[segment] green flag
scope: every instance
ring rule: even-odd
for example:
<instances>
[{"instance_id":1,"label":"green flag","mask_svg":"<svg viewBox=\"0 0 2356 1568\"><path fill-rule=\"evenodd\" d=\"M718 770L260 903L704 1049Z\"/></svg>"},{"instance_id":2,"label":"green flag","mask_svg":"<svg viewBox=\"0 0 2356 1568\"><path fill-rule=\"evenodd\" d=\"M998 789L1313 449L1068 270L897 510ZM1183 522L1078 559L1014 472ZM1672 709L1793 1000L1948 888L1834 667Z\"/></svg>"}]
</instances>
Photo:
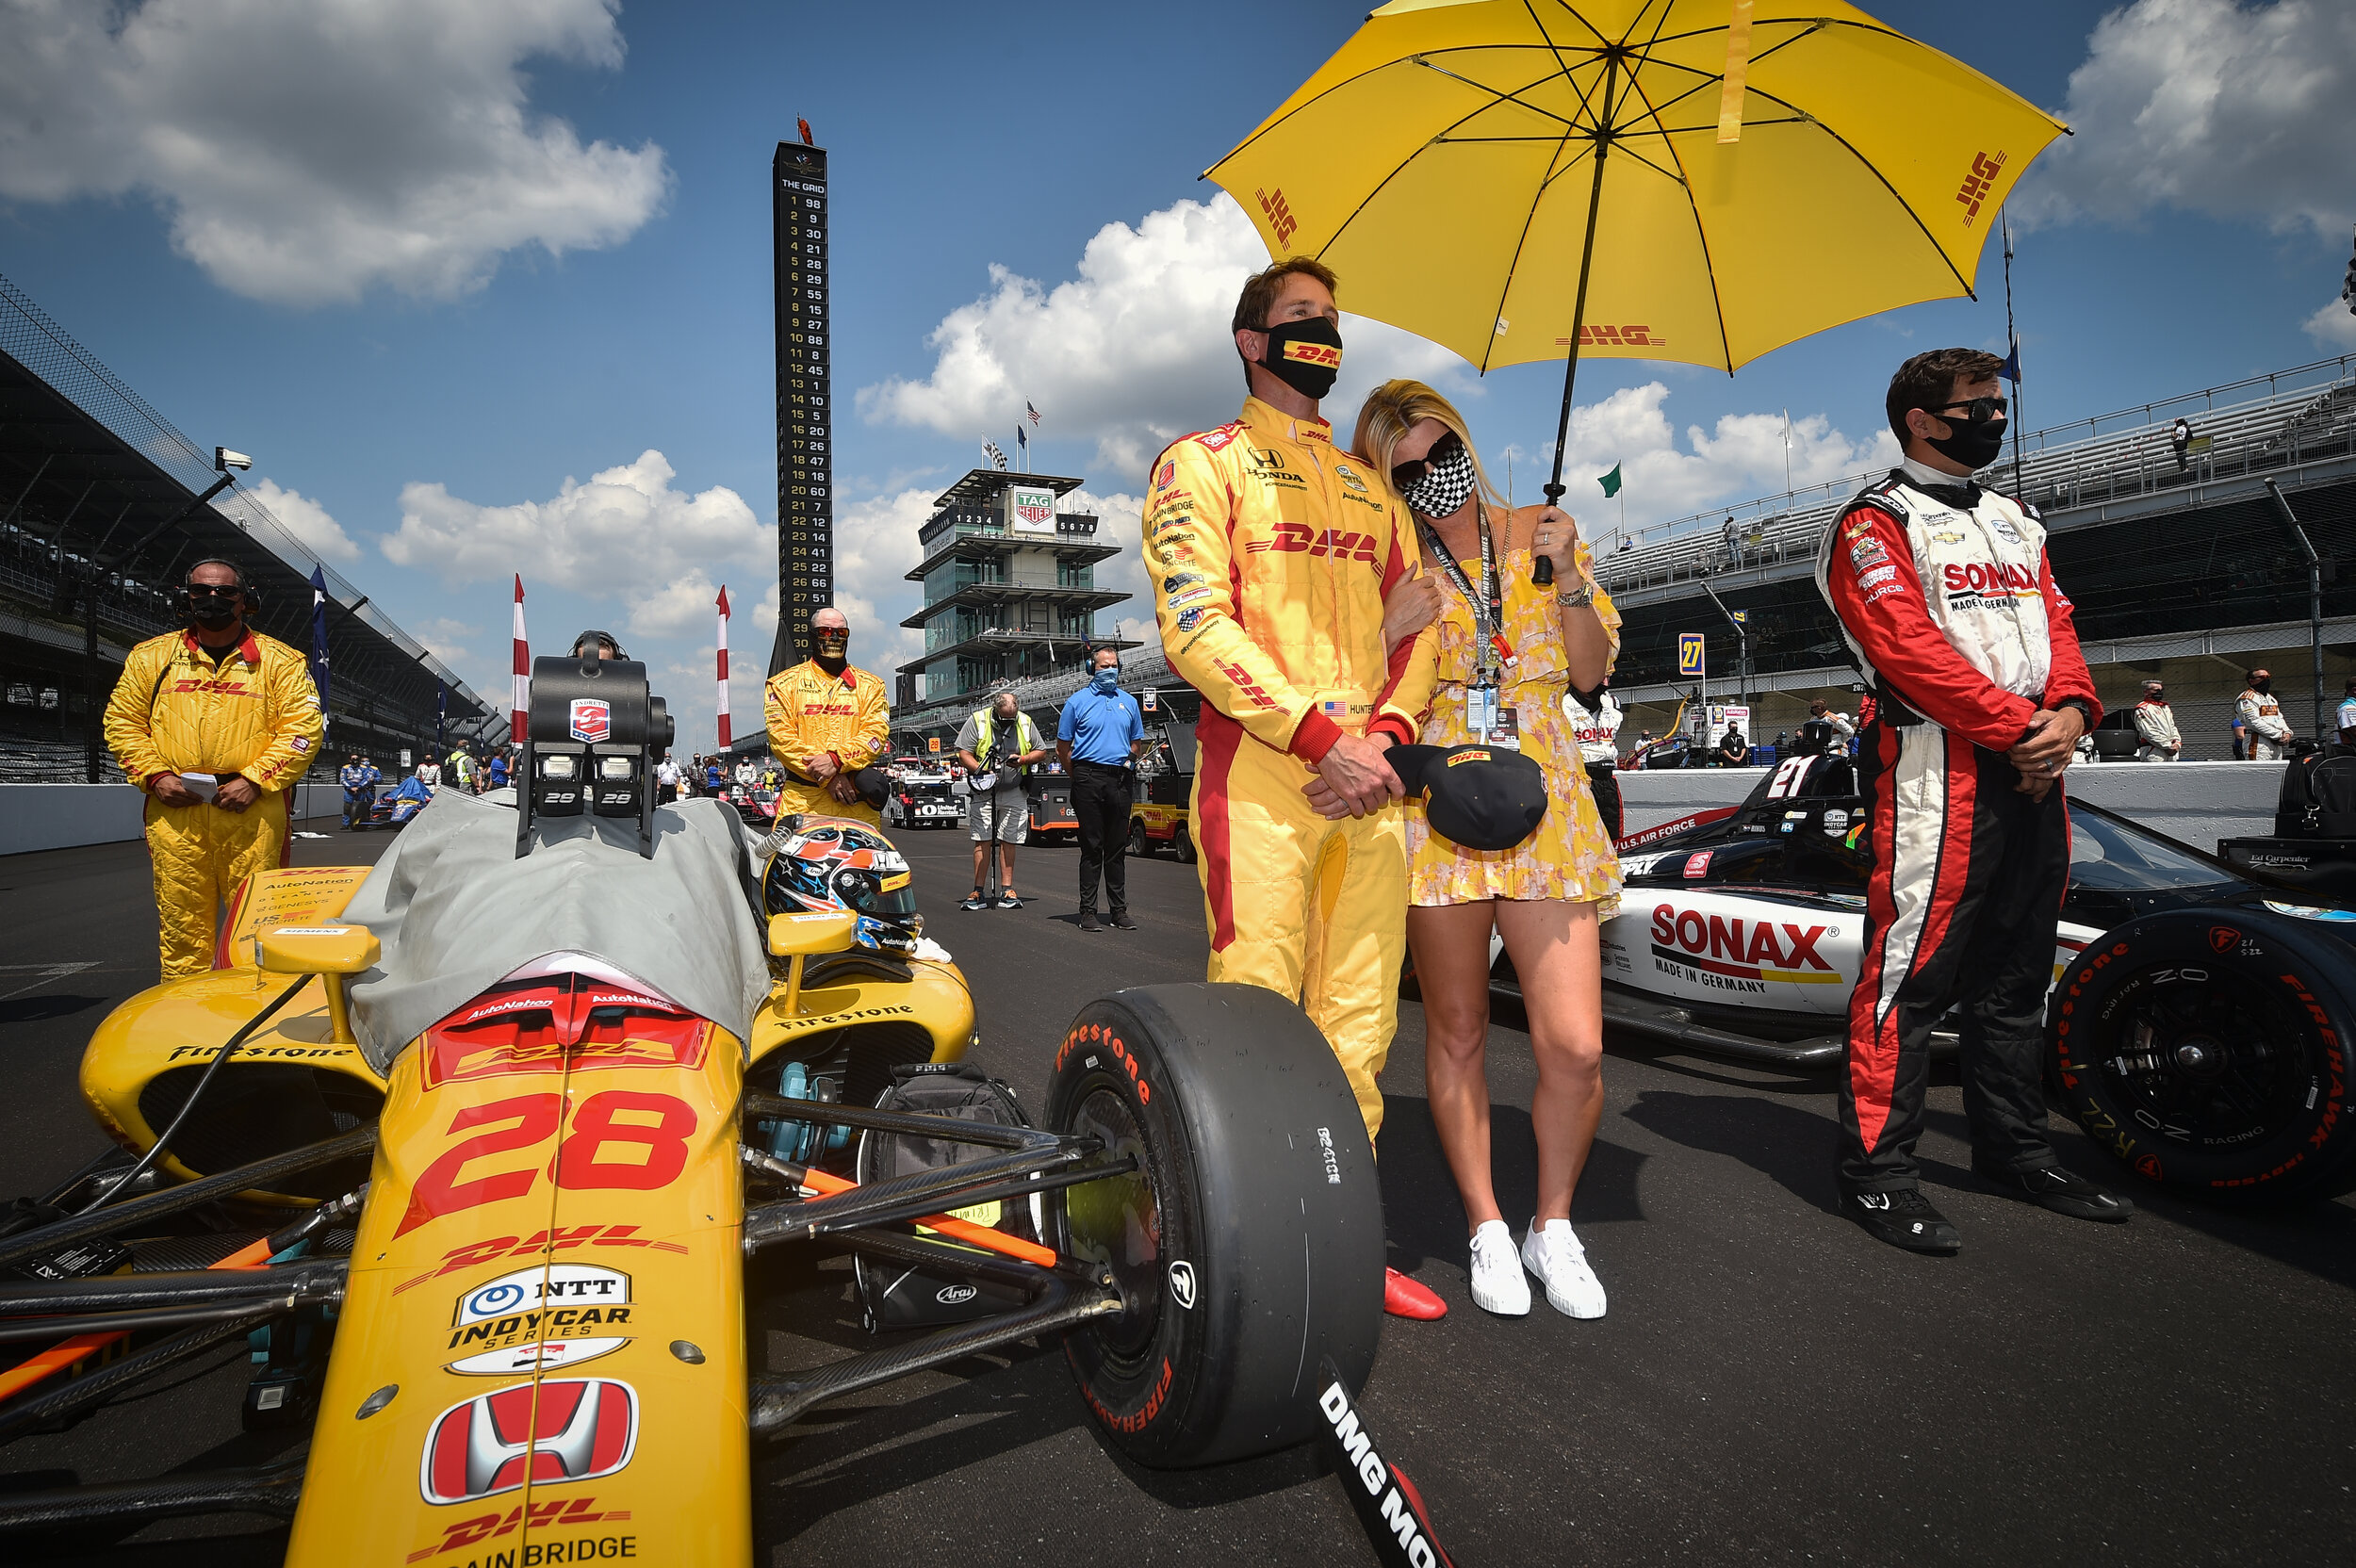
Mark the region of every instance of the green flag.
<instances>
[{"instance_id":1,"label":"green flag","mask_svg":"<svg viewBox=\"0 0 2356 1568\"><path fill-rule=\"evenodd\" d=\"M1621 465L1615 464L1614 467L1608 473L1598 478L1598 482L1607 498L1616 496L1622 486Z\"/></svg>"}]
</instances>

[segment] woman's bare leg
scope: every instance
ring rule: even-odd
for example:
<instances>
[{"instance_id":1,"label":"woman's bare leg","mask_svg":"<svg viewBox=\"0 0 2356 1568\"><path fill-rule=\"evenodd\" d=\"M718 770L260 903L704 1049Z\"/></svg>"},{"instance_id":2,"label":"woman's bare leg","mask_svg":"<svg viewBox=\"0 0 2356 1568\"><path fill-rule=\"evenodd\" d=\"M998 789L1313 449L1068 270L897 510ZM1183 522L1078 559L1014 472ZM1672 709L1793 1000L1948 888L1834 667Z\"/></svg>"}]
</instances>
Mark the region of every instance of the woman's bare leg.
<instances>
[{"instance_id":1,"label":"woman's bare leg","mask_svg":"<svg viewBox=\"0 0 2356 1568\"><path fill-rule=\"evenodd\" d=\"M1507 906L1484 901L1447 906L1411 906L1407 912L1407 932L1426 1015L1428 1094L1443 1151L1459 1187L1470 1232L1487 1220L1501 1219L1495 1197L1491 1170L1490 1100L1485 1076L1485 1043L1489 1019L1488 984L1493 912Z\"/></svg>"},{"instance_id":2,"label":"woman's bare leg","mask_svg":"<svg viewBox=\"0 0 2356 1568\"><path fill-rule=\"evenodd\" d=\"M1520 981L1539 1080L1530 1112L1540 1157L1535 1224L1567 1218L1577 1182L1592 1149L1602 1111L1600 972L1596 905L1559 901L1499 901L1490 907ZM1484 1171L1487 1150L1485 1094L1481 1127ZM1438 1115L1438 1091L1433 1091L1434 1116Z\"/></svg>"}]
</instances>

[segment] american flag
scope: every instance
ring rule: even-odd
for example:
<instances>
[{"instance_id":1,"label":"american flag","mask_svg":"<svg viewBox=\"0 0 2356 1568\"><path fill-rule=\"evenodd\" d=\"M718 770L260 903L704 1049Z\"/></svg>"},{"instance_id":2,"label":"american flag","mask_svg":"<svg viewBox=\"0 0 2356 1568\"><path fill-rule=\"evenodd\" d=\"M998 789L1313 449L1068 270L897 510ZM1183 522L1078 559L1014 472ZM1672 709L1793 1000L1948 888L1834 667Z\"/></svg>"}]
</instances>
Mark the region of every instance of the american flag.
<instances>
[{"instance_id":1,"label":"american flag","mask_svg":"<svg viewBox=\"0 0 2356 1568\"><path fill-rule=\"evenodd\" d=\"M1041 416L1035 407L1026 400L1026 412L1031 422L1035 426L1040 422Z\"/></svg>"}]
</instances>

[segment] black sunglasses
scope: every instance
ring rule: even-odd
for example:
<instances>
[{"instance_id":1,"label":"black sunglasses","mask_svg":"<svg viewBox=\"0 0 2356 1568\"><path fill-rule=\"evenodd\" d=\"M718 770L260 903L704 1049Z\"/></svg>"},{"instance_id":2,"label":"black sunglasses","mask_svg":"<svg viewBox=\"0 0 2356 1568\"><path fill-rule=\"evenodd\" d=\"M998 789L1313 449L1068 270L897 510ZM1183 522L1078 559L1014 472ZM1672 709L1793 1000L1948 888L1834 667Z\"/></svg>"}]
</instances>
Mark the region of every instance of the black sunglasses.
<instances>
[{"instance_id":1,"label":"black sunglasses","mask_svg":"<svg viewBox=\"0 0 2356 1568\"><path fill-rule=\"evenodd\" d=\"M1453 431L1448 431L1435 442L1425 457L1394 465L1389 472L1395 490L1403 494L1410 486L1422 478L1429 467L1452 461L1463 449L1463 442Z\"/></svg>"},{"instance_id":2,"label":"black sunglasses","mask_svg":"<svg viewBox=\"0 0 2356 1568\"><path fill-rule=\"evenodd\" d=\"M1925 411L1943 416L1949 409L1965 408L1970 423L1984 423L2007 413L2008 400L2004 396L1977 398L1938 406L1922 405Z\"/></svg>"}]
</instances>

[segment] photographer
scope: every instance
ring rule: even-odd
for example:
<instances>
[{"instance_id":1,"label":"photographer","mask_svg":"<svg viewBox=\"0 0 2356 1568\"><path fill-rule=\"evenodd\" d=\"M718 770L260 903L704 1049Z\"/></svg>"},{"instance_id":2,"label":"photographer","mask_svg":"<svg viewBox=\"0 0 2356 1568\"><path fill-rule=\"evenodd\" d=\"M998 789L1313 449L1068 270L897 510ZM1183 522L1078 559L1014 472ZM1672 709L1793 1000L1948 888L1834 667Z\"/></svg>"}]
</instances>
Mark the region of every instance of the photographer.
<instances>
[{"instance_id":1,"label":"photographer","mask_svg":"<svg viewBox=\"0 0 2356 1568\"><path fill-rule=\"evenodd\" d=\"M968 825L973 843L973 890L960 907L973 912L993 906L982 892L990 845L997 844L1001 891L994 907L1012 910L1023 906L1014 886L1016 850L1027 838L1029 812L1024 785L1028 767L1050 755L1030 716L1022 712L1012 693L1001 692L988 708L970 714L955 739L955 749L969 776Z\"/></svg>"}]
</instances>

